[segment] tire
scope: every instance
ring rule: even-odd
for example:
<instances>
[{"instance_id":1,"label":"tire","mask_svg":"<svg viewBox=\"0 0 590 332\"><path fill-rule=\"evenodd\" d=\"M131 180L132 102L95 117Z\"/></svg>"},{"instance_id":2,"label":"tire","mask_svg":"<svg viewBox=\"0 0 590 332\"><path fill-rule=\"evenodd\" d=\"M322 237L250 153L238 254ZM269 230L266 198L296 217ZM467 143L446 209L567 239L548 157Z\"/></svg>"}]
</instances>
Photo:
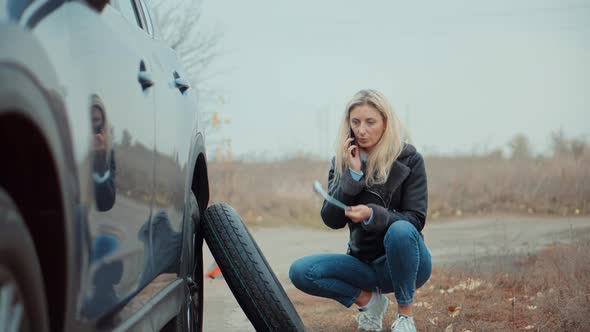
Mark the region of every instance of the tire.
<instances>
[{"instance_id":1,"label":"tire","mask_svg":"<svg viewBox=\"0 0 590 332\"><path fill-rule=\"evenodd\" d=\"M251 235L235 210L227 204L216 204L207 208L204 214L204 237L212 254L232 292L246 315L257 331L304 331L304 324L271 268Z\"/></svg>"},{"instance_id":2,"label":"tire","mask_svg":"<svg viewBox=\"0 0 590 332\"><path fill-rule=\"evenodd\" d=\"M48 309L40 265L31 236L16 206L8 194L0 186L0 294L7 297L9 301L0 304L0 316L9 319L0 319L0 331L9 331L9 320L13 320L19 327L15 331L49 331ZM15 314L21 311L21 315Z\"/></svg>"}]
</instances>

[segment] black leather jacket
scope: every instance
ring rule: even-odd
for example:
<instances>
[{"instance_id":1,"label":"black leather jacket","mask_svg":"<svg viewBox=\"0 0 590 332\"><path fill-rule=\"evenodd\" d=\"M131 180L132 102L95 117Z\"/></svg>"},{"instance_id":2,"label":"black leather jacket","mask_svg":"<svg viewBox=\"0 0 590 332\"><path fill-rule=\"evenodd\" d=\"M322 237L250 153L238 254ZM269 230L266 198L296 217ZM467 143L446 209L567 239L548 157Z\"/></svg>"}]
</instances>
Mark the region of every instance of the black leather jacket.
<instances>
[{"instance_id":1,"label":"black leather jacket","mask_svg":"<svg viewBox=\"0 0 590 332\"><path fill-rule=\"evenodd\" d=\"M325 224L331 228L338 229L348 225L350 232L350 239L348 245L348 253L364 261L369 262L385 254L383 242L386 233L390 225L399 220L406 220L413 224L419 232L423 229L425 223L427 210L427 182L424 161L422 157L411 144L405 144L401 154L393 164L387 182L366 187L364 175L359 181L354 180L347 169L343 173L338 183L334 183L334 158L329 173L328 193L349 206L365 204L373 209L373 221L366 226L363 222L355 223L345 216L342 210L324 201L321 211L321 215Z\"/></svg>"}]
</instances>

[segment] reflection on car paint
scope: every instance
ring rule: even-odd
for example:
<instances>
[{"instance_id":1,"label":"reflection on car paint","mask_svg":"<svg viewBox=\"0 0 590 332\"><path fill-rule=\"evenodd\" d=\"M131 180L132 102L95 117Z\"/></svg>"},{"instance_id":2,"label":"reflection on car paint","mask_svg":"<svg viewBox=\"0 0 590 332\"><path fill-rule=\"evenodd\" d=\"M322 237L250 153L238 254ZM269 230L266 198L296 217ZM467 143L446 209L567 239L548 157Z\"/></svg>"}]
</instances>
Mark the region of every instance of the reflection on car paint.
<instances>
[{"instance_id":1,"label":"reflection on car paint","mask_svg":"<svg viewBox=\"0 0 590 332\"><path fill-rule=\"evenodd\" d=\"M182 233L173 230L165 210L160 210L153 218L149 218L142 226L137 235L144 244L143 270L137 289L126 300L120 299L115 290L115 286L120 282L123 274L123 268L122 259L112 255L120 245L120 239L112 234L103 233L98 235L93 242L92 255L92 267L95 272L92 279L92 288L83 306L82 315L88 319L94 319L106 314L111 311L113 306L120 302L124 303L146 286L160 274L173 274L177 275L179 271L182 240Z\"/></svg>"}]
</instances>

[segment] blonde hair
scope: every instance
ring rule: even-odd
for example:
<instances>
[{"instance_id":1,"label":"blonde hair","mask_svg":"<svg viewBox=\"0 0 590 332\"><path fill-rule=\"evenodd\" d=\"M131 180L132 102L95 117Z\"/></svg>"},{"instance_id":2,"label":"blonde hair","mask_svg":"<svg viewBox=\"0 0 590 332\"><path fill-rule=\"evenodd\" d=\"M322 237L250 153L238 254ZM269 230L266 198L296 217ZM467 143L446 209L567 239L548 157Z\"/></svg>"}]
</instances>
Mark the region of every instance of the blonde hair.
<instances>
[{"instance_id":1,"label":"blonde hair","mask_svg":"<svg viewBox=\"0 0 590 332\"><path fill-rule=\"evenodd\" d=\"M336 183L347 167L346 151L342 147L344 140L349 136L350 124L350 113L356 106L367 105L374 107L382 116L384 123L384 131L382 136L367 156L365 177L367 186L386 182L393 162L399 157L403 148L403 143L402 139L406 140L406 133L392 107L383 94L375 90L367 89L356 93L347 104L337 137L336 144L336 151L334 169L335 182Z\"/></svg>"},{"instance_id":2,"label":"blonde hair","mask_svg":"<svg viewBox=\"0 0 590 332\"><path fill-rule=\"evenodd\" d=\"M102 132L104 137L107 151L111 150L113 142L112 141L112 130L109 123L105 109L105 107L101 99L96 95L91 95L91 114L95 111L99 112L102 116L103 126ZM106 158L108 164L110 161L110 153L107 153ZM92 128L93 134L94 132L94 128Z\"/></svg>"}]
</instances>

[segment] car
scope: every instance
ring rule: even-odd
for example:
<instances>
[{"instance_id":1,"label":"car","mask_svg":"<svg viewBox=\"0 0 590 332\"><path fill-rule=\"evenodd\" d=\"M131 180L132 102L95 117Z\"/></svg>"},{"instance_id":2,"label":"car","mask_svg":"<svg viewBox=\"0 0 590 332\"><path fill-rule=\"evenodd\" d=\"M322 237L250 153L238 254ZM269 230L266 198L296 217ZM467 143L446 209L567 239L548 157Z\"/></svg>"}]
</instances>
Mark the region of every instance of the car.
<instances>
[{"instance_id":1,"label":"car","mask_svg":"<svg viewBox=\"0 0 590 332\"><path fill-rule=\"evenodd\" d=\"M203 276L202 255L203 241L207 241L233 293L256 329L272 331L302 331L304 326L268 263L236 211L226 204L209 205L209 186L204 131L197 110L196 94L175 52L158 38L150 12L143 0L34 1L0 0L0 145L4 155L0 168L0 329L30 331L133 330L148 331L169 330L200 331L203 323Z\"/></svg>"}]
</instances>

